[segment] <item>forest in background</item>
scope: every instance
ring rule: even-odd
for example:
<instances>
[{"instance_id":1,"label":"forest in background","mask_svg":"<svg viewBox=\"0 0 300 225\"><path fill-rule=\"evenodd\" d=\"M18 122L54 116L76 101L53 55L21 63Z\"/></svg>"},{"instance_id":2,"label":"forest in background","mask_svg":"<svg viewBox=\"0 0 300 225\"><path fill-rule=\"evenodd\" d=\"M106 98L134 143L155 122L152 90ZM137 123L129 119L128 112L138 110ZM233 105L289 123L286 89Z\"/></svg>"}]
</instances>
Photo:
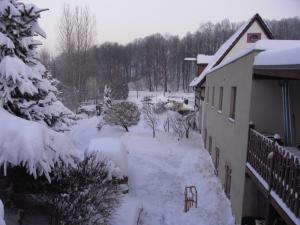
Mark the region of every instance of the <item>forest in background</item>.
<instances>
[{"instance_id":1,"label":"forest in background","mask_svg":"<svg viewBox=\"0 0 300 225\"><path fill-rule=\"evenodd\" d=\"M184 57L195 57L199 53L204 54L213 55L218 49L239 27L243 23L233 23L226 19L220 22L214 24L210 22L204 23L199 26L199 29L192 33L190 32L181 38L179 36L166 34L165 35L157 33L143 38L136 39L125 45L115 43L107 42L100 45L96 44L95 39L96 35L94 19L89 10L85 8L65 6L59 28L59 44L60 54L53 59L45 48L40 53L40 59L52 73L53 77L57 78L60 82L60 88L62 92L62 99L66 105L73 109L78 106L79 102L91 99L102 99L103 91L105 85L109 85L113 92L114 99L123 99L127 97L128 93L128 87L133 90L164 91L180 91L189 92L193 90L189 87L190 81L195 77L196 71L195 62L188 61L184 61ZM300 17L277 20L266 20L276 39L288 39L293 40L300 39Z\"/></svg>"}]
</instances>

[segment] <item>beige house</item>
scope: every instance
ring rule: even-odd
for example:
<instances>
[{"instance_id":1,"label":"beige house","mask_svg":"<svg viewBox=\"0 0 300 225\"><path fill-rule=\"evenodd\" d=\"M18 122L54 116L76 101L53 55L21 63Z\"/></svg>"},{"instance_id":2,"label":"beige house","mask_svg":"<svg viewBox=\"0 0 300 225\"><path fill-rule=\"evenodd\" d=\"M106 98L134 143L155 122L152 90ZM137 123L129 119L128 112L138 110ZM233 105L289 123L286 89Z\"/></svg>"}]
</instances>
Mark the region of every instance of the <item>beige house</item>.
<instances>
[{"instance_id":1,"label":"beige house","mask_svg":"<svg viewBox=\"0 0 300 225\"><path fill-rule=\"evenodd\" d=\"M237 224L254 224L255 219L262 220L269 224L300 224L300 150L296 148L300 143L300 41L285 41L273 40L272 34L259 15L256 15L246 23L221 47L201 74L191 84L196 90L205 90L204 98L201 104L202 116L202 134L205 145L211 155L215 166L216 172L223 184L225 193L231 201Z\"/></svg>"}]
</instances>

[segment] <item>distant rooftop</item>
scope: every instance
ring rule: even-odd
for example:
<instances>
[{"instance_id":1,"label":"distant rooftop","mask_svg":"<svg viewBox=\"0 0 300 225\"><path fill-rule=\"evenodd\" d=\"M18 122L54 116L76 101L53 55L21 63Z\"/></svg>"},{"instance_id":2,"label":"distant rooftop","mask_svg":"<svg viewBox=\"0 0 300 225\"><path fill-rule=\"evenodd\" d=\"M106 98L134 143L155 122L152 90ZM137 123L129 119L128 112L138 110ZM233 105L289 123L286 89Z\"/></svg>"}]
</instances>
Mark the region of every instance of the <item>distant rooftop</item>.
<instances>
[{"instance_id":1,"label":"distant rooftop","mask_svg":"<svg viewBox=\"0 0 300 225\"><path fill-rule=\"evenodd\" d=\"M209 64L213 57L214 56L202 54L198 54L197 57L197 64Z\"/></svg>"},{"instance_id":2,"label":"distant rooftop","mask_svg":"<svg viewBox=\"0 0 300 225\"><path fill-rule=\"evenodd\" d=\"M194 58L187 57L183 59L186 61L196 61L198 59Z\"/></svg>"}]
</instances>

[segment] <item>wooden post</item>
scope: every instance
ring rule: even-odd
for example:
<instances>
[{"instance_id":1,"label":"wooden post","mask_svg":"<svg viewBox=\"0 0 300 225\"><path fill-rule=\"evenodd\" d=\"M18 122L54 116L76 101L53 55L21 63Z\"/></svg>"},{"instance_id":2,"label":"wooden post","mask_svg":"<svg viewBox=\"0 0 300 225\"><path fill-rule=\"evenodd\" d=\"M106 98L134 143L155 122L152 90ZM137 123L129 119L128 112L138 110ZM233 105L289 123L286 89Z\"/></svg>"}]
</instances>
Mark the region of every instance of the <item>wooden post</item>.
<instances>
[{"instance_id":1,"label":"wooden post","mask_svg":"<svg viewBox=\"0 0 300 225\"><path fill-rule=\"evenodd\" d=\"M272 151L268 154L272 154L270 158L269 156L268 159L270 163L270 170L268 176L268 182L267 180L269 187L267 201L268 207L267 205L266 220L266 225L272 225L273 223L274 218L275 214L274 210L271 204L271 194L273 181L273 177L274 161L276 157L275 158L276 141L274 141L272 145Z\"/></svg>"}]
</instances>

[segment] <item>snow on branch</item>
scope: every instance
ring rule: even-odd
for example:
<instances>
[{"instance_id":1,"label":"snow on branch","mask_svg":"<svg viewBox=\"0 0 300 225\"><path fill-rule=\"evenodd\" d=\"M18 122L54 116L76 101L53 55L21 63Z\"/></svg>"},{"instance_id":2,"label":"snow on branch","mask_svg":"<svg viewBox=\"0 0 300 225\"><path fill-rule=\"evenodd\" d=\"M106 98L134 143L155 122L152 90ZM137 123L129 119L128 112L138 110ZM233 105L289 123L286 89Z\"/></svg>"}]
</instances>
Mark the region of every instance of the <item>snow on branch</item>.
<instances>
[{"instance_id":1,"label":"snow on branch","mask_svg":"<svg viewBox=\"0 0 300 225\"><path fill-rule=\"evenodd\" d=\"M74 164L74 160L78 155L72 144L70 139L65 135L54 131L41 124L34 122L22 119L10 114L0 107L0 166L3 166L5 176L6 174L7 167L14 166L20 166L25 167L28 173L36 178L45 175L50 183L50 178L49 174L55 165L57 163Z\"/></svg>"}]
</instances>

